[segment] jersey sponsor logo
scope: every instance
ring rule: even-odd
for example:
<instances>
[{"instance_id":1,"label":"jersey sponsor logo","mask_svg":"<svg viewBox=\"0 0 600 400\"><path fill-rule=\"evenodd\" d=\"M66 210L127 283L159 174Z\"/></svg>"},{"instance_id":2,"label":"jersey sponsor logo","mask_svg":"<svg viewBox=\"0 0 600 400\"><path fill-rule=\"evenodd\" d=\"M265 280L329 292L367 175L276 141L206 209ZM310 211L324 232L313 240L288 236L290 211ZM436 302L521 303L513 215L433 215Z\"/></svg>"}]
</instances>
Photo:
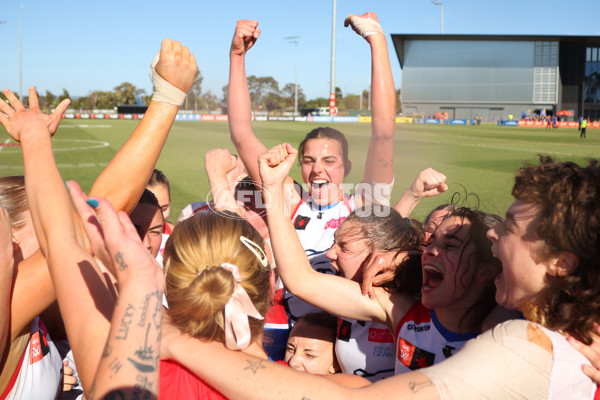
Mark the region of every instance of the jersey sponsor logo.
<instances>
[{"instance_id":1,"label":"jersey sponsor logo","mask_svg":"<svg viewBox=\"0 0 600 400\"><path fill-rule=\"evenodd\" d=\"M351 335L351 323L347 321L342 319L338 319L338 332L337 339L349 342Z\"/></svg>"},{"instance_id":2,"label":"jersey sponsor logo","mask_svg":"<svg viewBox=\"0 0 600 400\"><path fill-rule=\"evenodd\" d=\"M414 370L433 365L435 358L435 354L419 348L402 338L399 338L398 355L398 360L409 369Z\"/></svg>"},{"instance_id":3,"label":"jersey sponsor logo","mask_svg":"<svg viewBox=\"0 0 600 400\"><path fill-rule=\"evenodd\" d=\"M328 221L327 222L324 227L324 230L328 229L337 229L341 224L346 217L342 217L338 218L334 218Z\"/></svg>"},{"instance_id":4,"label":"jersey sponsor logo","mask_svg":"<svg viewBox=\"0 0 600 400\"><path fill-rule=\"evenodd\" d=\"M453 355L452 352L457 348L449 345L447 345L442 349L443 355L447 358L448 358Z\"/></svg>"},{"instance_id":5,"label":"jersey sponsor logo","mask_svg":"<svg viewBox=\"0 0 600 400\"><path fill-rule=\"evenodd\" d=\"M46 338L41 330L39 330L33 334L30 339L30 363L31 365L43 359L43 357L49 353L50 349Z\"/></svg>"},{"instance_id":6,"label":"jersey sponsor logo","mask_svg":"<svg viewBox=\"0 0 600 400\"><path fill-rule=\"evenodd\" d=\"M305 230L307 225L311 218L307 216L304 216L298 215L294 222L294 228L297 230Z\"/></svg>"},{"instance_id":7,"label":"jersey sponsor logo","mask_svg":"<svg viewBox=\"0 0 600 400\"><path fill-rule=\"evenodd\" d=\"M393 337L387 329L371 328L369 328L369 332L368 339L369 342L384 343L393 343Z\"/></svg>"},{"instance_id":8,"label":"jersey sponsor logo","mask_svg":"<svg viewBox=\"0 0 600 400\"><path fill-rule=\"evenodd\" d=\"M424 325L407 324L407 330L412 330L416 332L416 333L425 332L429 331L431 328L430 324Z\"/></svg>"}]
</instances>

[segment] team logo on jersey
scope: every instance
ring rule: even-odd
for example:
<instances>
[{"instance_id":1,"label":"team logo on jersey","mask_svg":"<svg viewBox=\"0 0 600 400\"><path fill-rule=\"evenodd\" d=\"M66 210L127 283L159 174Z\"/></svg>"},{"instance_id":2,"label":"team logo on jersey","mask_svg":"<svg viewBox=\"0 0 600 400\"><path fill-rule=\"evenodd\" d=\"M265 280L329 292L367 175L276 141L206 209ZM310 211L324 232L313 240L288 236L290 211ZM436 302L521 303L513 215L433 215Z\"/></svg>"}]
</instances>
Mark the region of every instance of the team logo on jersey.
<instances>
[{"instance_id":1,"label":"team logo on jersey","mask_svg":"<svg viewBox=\"0 0 600 400\"><path fill-rule=\"evenodd\" d=\"M294 228L297 230L305 230L307 225L311 218L307 216L304 216L298 215L294 222Z\"/></svg>"},{"instance_id":2,"label":"team logo on jersey","mask_svg":"<svg viewBox=\"0 0 600 400\"><path fill-rule=\"evenodd\" d=\"M325 230L329 228L330 229L337 229L346 217L342 217L338 218L334 218L328 221L327 222L324 227Z\"/></svg>"},{"instance_id":3,"label":"team logo on jersey","mask_svg":"<svg viewBox=\"0 0 600 400\"><path fill-rule=\"evenodd\" d=\"M434 364L435 354L419 348L413 345L409 342L401 338L399 339L398 354L398 360L409 369L414 370L430 366Z\"/></svg>"},{"instance_id":4,"label":"team logo on jersey","mask_svg":"<svg viewBox=\"0 0 600 400\"><path fill-rule=\"evenodd\" d=\"M338 318L338 334L337 339L342 340L347 342L350 340L351 334L351 323L347 321L340 318Z\"/></svg>"},{"instance_id":5,"label":"team logo on jersey","mask_svg":"<svg viewBox=\"0 0 600 400\"><path fill-rule=\"evenodd\" d=\"M33 334L30 339L30 364L33 364L43 359L43 357L49 353L50 349L46 338L41 330L39 330Z\"/></svg>"},{"instance_id":6,"label":"team logo on jersey","mask_svg":"<svg viewBox=\"0 0 600 400\"><path fill-rule=\"evenodd\" d=\"M369 328L369 333L368 340L369 342L384 343L393 343L393 338L389 331L386 329L373 328Z\"/></svg>"}]
</instances>

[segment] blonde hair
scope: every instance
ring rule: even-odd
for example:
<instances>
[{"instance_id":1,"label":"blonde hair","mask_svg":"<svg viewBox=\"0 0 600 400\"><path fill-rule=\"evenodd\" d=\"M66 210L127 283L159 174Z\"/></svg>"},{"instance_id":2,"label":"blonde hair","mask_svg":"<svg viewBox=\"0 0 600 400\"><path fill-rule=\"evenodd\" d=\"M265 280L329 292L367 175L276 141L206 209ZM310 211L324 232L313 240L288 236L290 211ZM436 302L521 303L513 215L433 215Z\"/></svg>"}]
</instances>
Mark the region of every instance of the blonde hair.
<instances>
[{"instance_id":1,"label":"blonde hair","mask_svg":"<svg viewBox=\"0 0 600 400\"><path fill-rule=\"evenodd\" d=\"M231 213L217 213L210 212L197 214L177 224L166 243L164 253L166 281L166 296L169 307L168 312L174 324L183 332L195 337L224 342L224 308L234 292L234 284L232 273L222 268L220 264L231 263L238 267L242 279L240 284L246 291L259 313L264 316L271 303L270 268L263 266L255 254L239 240L242 235L263 248L264 244L260 235L248 222ZM264 321L249 317L250 330L253 339L262 333Z\"/></svg>"}]
</instances>

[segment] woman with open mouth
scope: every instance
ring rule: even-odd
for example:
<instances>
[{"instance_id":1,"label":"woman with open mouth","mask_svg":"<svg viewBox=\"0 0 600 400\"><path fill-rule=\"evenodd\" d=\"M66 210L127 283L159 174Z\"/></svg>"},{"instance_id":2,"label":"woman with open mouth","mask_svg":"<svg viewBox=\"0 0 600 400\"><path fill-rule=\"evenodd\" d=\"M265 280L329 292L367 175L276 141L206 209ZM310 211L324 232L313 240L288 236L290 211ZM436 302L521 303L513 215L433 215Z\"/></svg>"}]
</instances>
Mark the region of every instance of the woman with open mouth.
<instances>
[{"instance_id":1,"label":"woman with open mouth","mask_svg":"<svg viewBox=\"0 0 600 400\"><path fill-rule=\"evenodd\" d=\"M596 386L580 367L590 363L568 343L567 337L571 335L587 344L592 342L595 321L600 320L600 218L600 168L594 159L587 168L570 162L558 163L547 157L541 157L541 165L524 167L518 173L513 190L515 200L506 213L506 219L488 232L494 254L502 263L502 271L495 279L497 301L501 306L522 309L526 319L512 320L500 324L468 342L459 353L434 366L388 378L357 390L266 363L250 372L244 369L254 360L215 346L181 347L185 340L172 340L168 350L174 354L193 351L209 359L220 359L219 367L207 363L194 365L193 370L231 398L258 398L363 399L372 397L424 399L592 399ZM429 286L436 286L440 278L435 276L430 279ZM236 384L231 386L229 378L234 373Z\"/></svg>"}]
</instances>

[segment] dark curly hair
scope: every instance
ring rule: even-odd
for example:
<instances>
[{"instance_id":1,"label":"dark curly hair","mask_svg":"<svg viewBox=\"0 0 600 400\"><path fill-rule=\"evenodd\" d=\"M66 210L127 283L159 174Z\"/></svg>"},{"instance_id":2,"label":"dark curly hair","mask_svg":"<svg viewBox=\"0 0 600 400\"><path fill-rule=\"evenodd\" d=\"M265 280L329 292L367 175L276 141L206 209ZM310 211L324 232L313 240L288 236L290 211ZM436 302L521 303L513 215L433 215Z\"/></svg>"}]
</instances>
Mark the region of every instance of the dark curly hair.
<instances>
[{"instance_id":1,"label":"dark curly hair","mask_svg":"<svg viewBox=\"0 0 600 400\"><path fill-rule=\"evenodd\" d=\"M537 205L540 209L540 221L536 231L544 245L538 248L533 258L540 262L565 252L571 253L577 257L578 265L569 275L560 277L547 276L548 288L543 295L545 301L543 305L534 306L527 310L527 317L553 330L568 332L588 344L591 343L590 332L594 321L600 321L600 169L597 160L591 160L586 168L571 162L556 162L548 156L540 156L540 165L522 167L516 177L512 193L516 200Z\"/></svg>"}]
</instances>

